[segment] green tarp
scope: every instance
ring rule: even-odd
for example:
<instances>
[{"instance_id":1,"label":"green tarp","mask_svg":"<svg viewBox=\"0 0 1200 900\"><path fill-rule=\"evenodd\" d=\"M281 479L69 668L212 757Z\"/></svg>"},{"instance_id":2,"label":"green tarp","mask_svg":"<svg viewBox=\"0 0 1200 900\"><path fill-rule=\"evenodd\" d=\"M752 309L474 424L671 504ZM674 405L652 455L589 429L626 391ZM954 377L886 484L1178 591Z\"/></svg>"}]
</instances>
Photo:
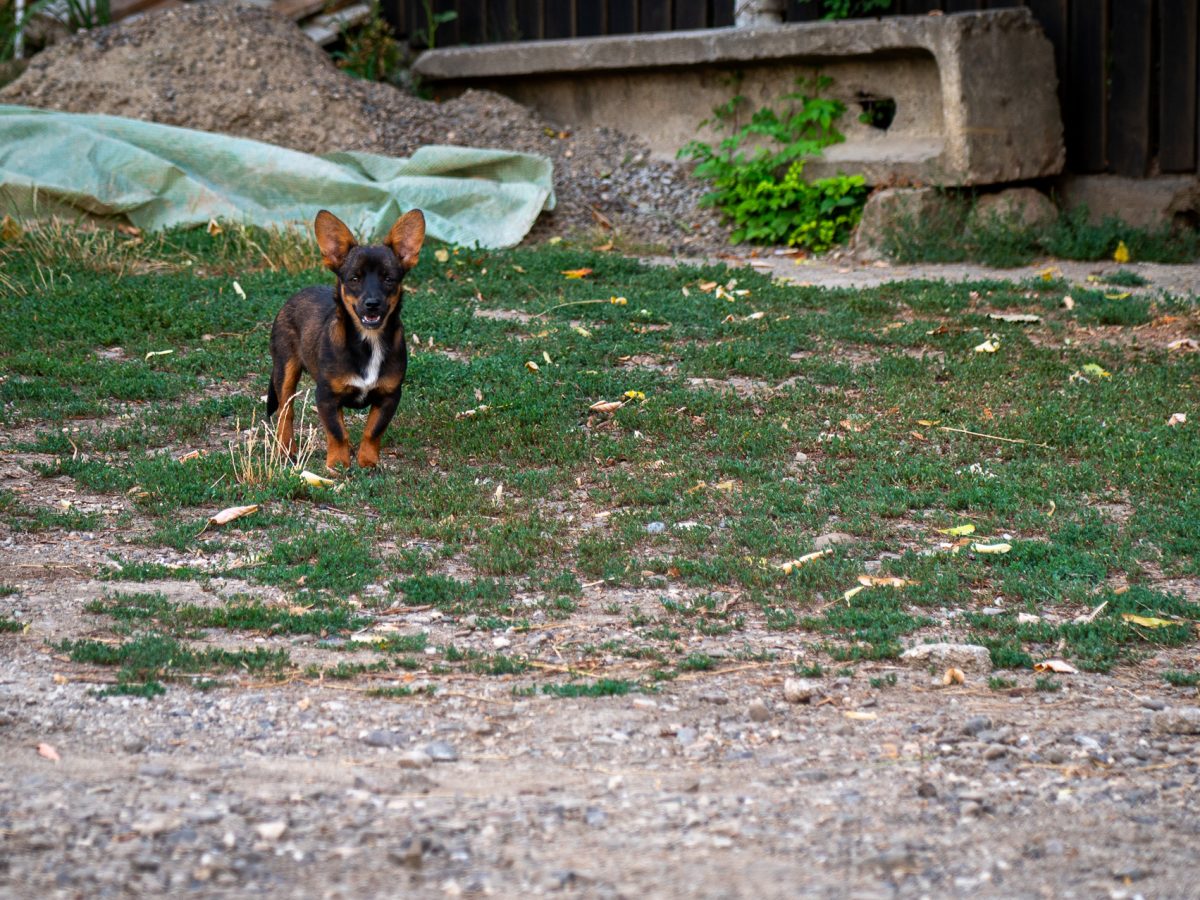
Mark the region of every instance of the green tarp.
<instances>
[{"instance_id":1,"label":"green tarp","mask_svg":"<svg viewBox=\"0 0 1200 900\"><path fill-rule=\"evenodd\" d=\"M423 147L408 159L352 152L315 156L261 142L112 116L77 114L0 105L0 213L23 217L54 214L123 219L144 230L207 224L212 218L268 227L309 226L318 210L329 209L366 240L381 237L402 211L422 208L431 235L451 243L503 248L520 242L542 210L553 208L552 167L548 158L525 153L442 146Z\"/></svg>"}]
</instances>

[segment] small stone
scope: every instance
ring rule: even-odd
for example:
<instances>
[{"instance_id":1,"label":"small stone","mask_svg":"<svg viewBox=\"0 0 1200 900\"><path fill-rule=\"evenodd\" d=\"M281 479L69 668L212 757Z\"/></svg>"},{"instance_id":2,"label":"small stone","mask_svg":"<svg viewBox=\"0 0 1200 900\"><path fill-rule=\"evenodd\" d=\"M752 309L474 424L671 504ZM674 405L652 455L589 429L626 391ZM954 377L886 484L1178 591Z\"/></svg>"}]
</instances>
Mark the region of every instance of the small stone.
<instances>
[{"instance_id":1,"label":"small stone","mask_svg":"<svg viewBox=\"0 0 1200 900\"><path fill-rule=\"evenodd\" d=\"M983 754L984 760L994 760L1006 756L1009 752L1007 747L1001 744L991 744L984 750Z\"/></svg>"},{"instance_id":2,"label":"small stone","mask_svg":"<svg viewBox=\"0 0 1200 900\"><path fill-rule=\"evenodd\" d=\"M698 736L698 732L695 728L687 727L677 728L675 732L676 741L682 746L687 746L693 744L696 740Z\"/></svg>"},{"instance_id":3,"label":"small stone","mask_svg":"<svg viewBox=\"0 0 1200 900\"><path fill-rule=\"evenodd\" d=\"M748 713L750 719L757 722L763 722L768 721L771 717L771 712L765 703L761 700L756 699L749 704Z\"/></svg>"},{"instance_id":4,"label":"small stone","mask_svg":"<svg viewBox=\"0 0 1200 900\"><path fill-rule=\"evenodd\" d=\"M367 745L375 747L390 748L399 746L405 743L405 737L398 732L387 730L372 730L365 735L362 739Z\"/></svg>"},{"instance_id":5,"label":"small stone","mask_svg":"<svg viewBox=\"0 0 1200 900\"><path fill-rule=\"evenodd\" d=\"M901 659L911 665L925 666L930 664L941 670L952 667L968 672L988 672L992 670L991 656L987 648L979 645L943 643L917 645L902 654Z\"/></svg>"},{"instance_id":6,"label":"small stone","mask_svg":"<svg viewBox=\"0 0 1200 900\"><path fill-rule=\"evenodd\" d=\"M429 754L422 750L418 749L413 749L400 755L398 759L398 763L401 768L412 769L424 768L432 764L432 759Z\"/></svg>"},{"instance_id":7,"label":"small stone","mask_svg":"<svg viewBox=\"0 0 1200 900\"><path fill-rule=\"evenodd\" d=\"M919 784L916 791L919 797L930 799L938 797L938 792L936 788L932 783L926 781Z\"/></svg>"},{"instance_id":8,"label":"small stone","mask_svg":"<svg viewBox=\"0 0 1200 900\"><path fill-rule=\"evenodd\" d=\"M1151 710L1164 710L1167 706L1166 701L1159 698L1142 698L1140 702L1142 707Z\"/></svg>"},{"instance_id":9,"label":"small stone","mask_svg":"<svg viewBox=\"0 0 1200 900\"><path fill-rule=\"evenodd\" d=\"M802 678L786 678L784 684L784 698L791 703L811 703L814 697L818 697L824 692L821 683L812 679Z\"/></svg>"},{"instance_id":10,"label":"small stone","mask_svg":"<svg viewBox=\"0 0 1200 900\"><path fill-rule=\"evenodd\" d=\"M459 754L455 747L451 744L445 741L433 741L424 748L430 759L435 762L456 762L459 758Z\"/></svg>"},{"instance_id":11,"label":"small stone","mask_svg":"<svg viewBox=\"0 0 1200 900\"><path fill-rule=\"evenodd\" d=\"M1167 709L1152 713L1150 725L1152 733L1160 735L1193 735L1200 734L1200 707L1181 707L1172 709Z\"/></svg>"},{"instance_id":12,"label":"small stone","mask_svg":"<svg viewBox=\"0 0 1200 900\"><path fill-rule=\"evenodd\" d=\"M288 826L287 822L283 820L277 820L261 823L255 826L255 831L263 840L272 841L278 840L285 832Z\"/></svg>"},{"instance_id":13,"label":"small stone","mask_svg":"<svg viewBox=\"0 0 1200 900\"><path fill-rule=\"evenodd\" d=\"M660 521L657 521L646 524L645 528L646 532L652 535L663 534L666 530L666 524Z\"/></svg>"},{"instance_id":14,"label":"small stone","mask_svg":"<svg viewBox=\"0 0 1200 900\"><path fill-rule=\"evenodd\" d=\"M584 820L587 825L591 827L602 827L605 823L607 818L604 810L597 807L588 807L585 812L584 816Z\"/></svg>"},{"instance_id":15,"label":"small stone","mask_svg":"<svg viewBox=\"0 0 1200 900\"><path fill-rule=\"evenodd\" d=\"M841 544L853 543L856 539L852 535L842 532L835 532L820 535L815 539L813 545L814 551L822 551L830 547Z\"/></svg>"},{"instance_id":16,"label":"small stone","mask_svg":"<svg viewBox=\"0 0 1200 900\"><path fill-rule=\"evenodd\" d=\"M984 715L977 715L969 718L964 722L961 729L964 734L975 735L992 728L992 720L988 717Z\"/></svg>"},{"instance_id":17,"label":"small stone","mask_svg":"<svg viewBox=\"0 0 1200 900\"><path fill-rule=\"evenodd\" d=\"M145 740L136 737L126 739L122 744L122 748L123 752L132 755L140 754L144 749L146 745Z\"/></svg>"}]
</instances>

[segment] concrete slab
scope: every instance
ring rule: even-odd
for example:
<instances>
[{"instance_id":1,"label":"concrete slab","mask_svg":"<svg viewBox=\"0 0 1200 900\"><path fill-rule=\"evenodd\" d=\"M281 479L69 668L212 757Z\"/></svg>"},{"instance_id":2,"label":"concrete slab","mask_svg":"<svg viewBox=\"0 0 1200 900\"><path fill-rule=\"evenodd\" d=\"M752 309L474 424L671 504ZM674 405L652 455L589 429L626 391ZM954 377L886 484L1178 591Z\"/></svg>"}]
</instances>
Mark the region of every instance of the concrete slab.
<instances>
[{"instance_id":1,"label":"concrete slab","mask_svg":"<svg viewBox=\"0 0 1200 900\"><path fill-rule=\"evenodd\" d=\"M715 139L716 135L698 124L737 92L749 98L748 110L775 104L797 81L819 73L834 79L826 94L842 100L849 111L838 124L847 139L809 167L809 174L862 173L872 183L907 181L950 186L1000 183L1057 174L1062 169L1064 154L1052 48L1027 8L1016 8L977 13L792 24L760 28L721 29L448 48L423 53L413 70L441 94L481 86L507 95L566 127L610 126L645 138L658 155L671 157L692 138ZM862 113L889 100L895 103L894 116L885 128L859 119Z\"/></svg>"}]
</instances>

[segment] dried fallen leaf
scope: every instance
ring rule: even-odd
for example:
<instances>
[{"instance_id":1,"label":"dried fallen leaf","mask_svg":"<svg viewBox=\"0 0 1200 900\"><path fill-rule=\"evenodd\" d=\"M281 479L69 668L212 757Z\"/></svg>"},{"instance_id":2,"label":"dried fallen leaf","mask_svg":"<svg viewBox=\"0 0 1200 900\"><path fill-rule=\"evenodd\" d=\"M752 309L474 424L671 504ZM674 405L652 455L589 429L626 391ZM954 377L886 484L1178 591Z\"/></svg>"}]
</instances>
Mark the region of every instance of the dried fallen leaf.
<instances>
[{"instance_id":1,"label":"dried fallen leaf","mask_svg":"<svg viewBox=\"0 0 1200 900\"><path fill-rule=\"evenodd\" d=\"M232 507L224 509L209 518L201 534L211 526L222 526L237 519L255 512L259 509L259 504L251 504L251 505Z\"/></svg>"},{"instance_id":2,"label":"dried fallen leaf","mask_svg":"<svg viewBox=\"0 0 1200 900\"><path fill-rule=\"evenodd\" d=\"M193 450L184 454L177 458L177 462L182 463L190 461L199 458L205 455L205 451L201 450Z\"/></svg>"},{"instance_id":3,"label":"dried fallen leaf","mask_svg":"<svg viewBox=\"0 0 1200 900\"><path fill-rule=\"evenodd\" d=\"M572 326L572 330L581 336L587 338L591 338L591 332L585 328L578 325Z\"/></svg>"},{"instance_id":4,"label":"dried fallen leaf","mask_svg":"<svg viewBox=\"0 0 1200 900\"><path fill-rule=\"evenodd\" d=\"M965 674L961 669L954 667L947 668L942 678L942 685L947 686L954 684L962 685L966 682Z\"/></svg>"},{"instance_id":5,"label":"dried fallen leaf","mask_svg":"<svg viewBox=\"0 0 1200 900\"><path fill-rule=\"evenodd\" d=\"M616 411L624 406L624 402L620 401L598 401L590 406L588 410L603 414L609 414Z\"/></svg>"},{"instance_id":6,"label":"dried fallen leaf","mask_svg":"<svg viewBox=\"0 0 1200 900\"><path fill-rule=\"evenodd\" d=\"M454 418L458 419L473 418L484 413L490 409L490 406L483 404L480 406L457 413Z\"/></svg>"},{"instance_id":7,"label":"dried fallen leaf","mask_svg":"<svg viewBox=\"0 0 1200 900\"><path fill-rule=\"evenodd\" d=\"M973 534L975 531L975 526L969 523L945 529L938 529L939 533L957 537Z\"/></svg>"},{"instance_id":8,"label":"dried fallen leaf","mask_svg":"<svg viewBox=\"0 0 1200 900\"><path fill-rule=\"evenodd\" d=\"M776 567L785 574L790 574L796 569L816 559L832 554L835 550L831 547L820 551L811 552L793 560L780 564Z\"/></svg>"},{"instance_id":9,"label":"dried fallen leaf","mask_svg":"<svg viewBox=\"0 0 1200 900\"><path fill-rule=\"evenodd\" d=\"M886 587L901 588L918 583L911 580L893 576L889 576L869 575L865 574L857 576L857 580L859 584L865 587L882 586Z\"/></svg>"},{"instance_id":10,"label":"dried fallen leaf","mask_svg":"<svg viewBox=\"0 0 1200 900\"><path fill-rule=\"evenodd\" d=\"M1011 544L1007 543L984 544L976 542L971 543L971 550L978 553L987 554L1005 554L1011 551Z\"/></svg>"},{"instance_id":11,"label":"dried fallen leaf","mask_svg":"<svg viewBox=\"0 0 1200 900\"><path fill-rule=\"evenodd\" d=\"M54 746L48 743L42 742L37 745L37 753L44 758L48 760L56 763L60 762L60 757L58 752Z\"/></svg>"},{"instance_id":12,"label":"dried fallen leaf","mask_svg":"<svg viewBox=\"0 0 1200 900\"><path fill-rule=\"evenodd\" d=\"M1000 345L999 341L989 338L973 348L974 352L981 353L994 353L998 351Z\"/></svg>"},{"instance_id":13,"label":"dried fallen leaf","mask_svg":"<svg viewBox=\"0 0 1200 900\"><path fill-rule=\"evenodd\" d=\"M569 279L582 279L593 272L593 268L584 267L576 269L564 270L561 273Z\"/></svg>"},{"instance_id":14,"label":"dried fallen leaf","mask_svg":"<svg viewBox=\"0 0 1200 900\"><path fill-rule=\"evenodd\" d=\"M244 290L238 281L234 280L232 283L232 288L239 298L243 300L247 299L247 296Z\"/></svg>"},{"instance_id":15,"label":"dried fallen leaf","mask_svg":"<svg viewBox=\"0 0 1200 900\"><path fill-rule=\"evenodd\" d=\"M169 349L167 350L146 352L145 359L146 361L154 357L173 354L175 350Z\"/></svg>"},{"instance_id":16,"label":"dried fallen leaf","mask_svg":"<svg viewBox=\"0 0 1200 900\"><path fill-rule=\"evenodd\" d=\"M1179 425L1186 424L1187 420L1186 414L1177 412L1172 414L1168 419L1166 424L1173 427Z\"/></svg>"},{"instance_id":17,"label":"dried fallen leaf","mask_svg":"<svg viewBox=\"0 0 1200 900\"><path fill-rule=\"evenodd\" d=\"M1041 322L1041 317L1035 314L1027 313L990 313L988 317L991 319L1001 321L1008 323L1036 323Z\"/></svg>"},{"instance_id":18,"label":"dried fallen leaf","mask_svg":"<svg viewBox=\"0 0 1200 900\"><path fill-rule=\"evenodd\" d=\"M1142 616L1130 613L1121 613L1121 619L1127 622L1149 628L1161 628L1181 624L1181 623L1154 617Z\"/></svg>"},{"instance_id":19,"label":"dried fallen leaf","mask_svg":"<svg viewBox=\"0 0 1200 900\"><path fill-rule=\"evenodd\" d=\"M215 218L210 220L207 226L207 233L212 236L216 236L223 233L223 229Z\"/></svg>"},{"instance_id":20,"label":"dried fallen leaf","mask_svg":"<svg viewBox=\"0 0 1200 900\"><path fill-rule=\"evenodd\" d=\"M441 263L445 263L449 261L450 255L449 251L443 247L435 251L434 255L437 262Z\"/></svg>"},{"instance_id":21,"label":"dried fallen leaf","mask_svg":"<svg viewBox=\"0 0 1200 900\"><path fill-rule=\"evenodd\" d=\"M877 719L878 715L873 712L866 712L853 710L843 712L844 718L861 721L872 721Z\"/></svg>"},{"instance_id":22,"label":"dried fallen leaf","mask_svg":"<svg viewBox=\"0 0 1200 900\"><path fill-rule=\"evenodd\" d=\"M1070 310L1074 309L1075 303L1074 299L1070 295L1066 295L1063 297L1062 304L1063 308Z\"/></svg>"},{"instance_id":23,"label":"dried fallen leaf","mask_svg":"<svg viewBox=\"0 0 1200 900\"><path fill-rule=\"evenodd\" d=\"M1051 672L1059 674L1077 674L1077 669L1068 663L1060 659L1050 659L1035 664L1033 668L1037 672Z\"/></svg>"},{"instance_id":24,"label":"dried fallen leaf","mask_svg":"<svg viewBox=\"0 0 1200 900\"><path fill-rule=\"evenodd\" d=\"M313 487L330 486L335 484L335 480L318 475L307 470L304 470L299 473L299 477L303 479L308 484Z\"/></svg>"},{"instance_id":25,"label":"dried fallen leaf","mask_svg":"<svg viewBox=\"0 0 1200 900\"><path fill-rule=\"evenodd\" d=\"M1183 338L1168 342L1167 347L1168 351L1200 352L1200 342L1192 338Z\"/></svg>"},{"instance_id":26,"label":"dried fallen leaf","mask_svg":"<svg viewBox=\"0 0 1200 900\"><path fill-rule=\"evenodd\" d=\"M531 372L536 373L540 371L538 364L531 360L525 362L525 368Z\"/></svg>"},{"instance_id":27,"label":"dried fallen leaf","mask_svg":"<svg viewBox=\"0 0 1200 900\"><path fill-rule=\"evenodd\" d=\"M861 585L845 591L841 599L848 603L854 596L863 591L865 587Z\"/></svg>"}]
</instances>

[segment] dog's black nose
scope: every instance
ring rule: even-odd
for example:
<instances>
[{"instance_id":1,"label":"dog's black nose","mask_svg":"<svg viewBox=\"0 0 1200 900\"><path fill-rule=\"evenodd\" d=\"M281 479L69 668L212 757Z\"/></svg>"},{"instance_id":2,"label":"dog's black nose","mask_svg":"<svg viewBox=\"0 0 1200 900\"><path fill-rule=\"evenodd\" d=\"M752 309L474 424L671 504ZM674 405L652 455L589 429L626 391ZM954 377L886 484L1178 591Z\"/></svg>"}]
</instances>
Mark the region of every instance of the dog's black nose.
<instances>
[{"instance_id":1,"label":"dog's black nose","mask_svg":"<svg viewBox=\"0 0 1200 900\"><path fill-rule=\"evenodd\" d=\"M374 298L368 298L364 300L363 307L366 312L372 313L377 312L382 309L383 305L381 300Z\"/></svg>"}]
</instances>

